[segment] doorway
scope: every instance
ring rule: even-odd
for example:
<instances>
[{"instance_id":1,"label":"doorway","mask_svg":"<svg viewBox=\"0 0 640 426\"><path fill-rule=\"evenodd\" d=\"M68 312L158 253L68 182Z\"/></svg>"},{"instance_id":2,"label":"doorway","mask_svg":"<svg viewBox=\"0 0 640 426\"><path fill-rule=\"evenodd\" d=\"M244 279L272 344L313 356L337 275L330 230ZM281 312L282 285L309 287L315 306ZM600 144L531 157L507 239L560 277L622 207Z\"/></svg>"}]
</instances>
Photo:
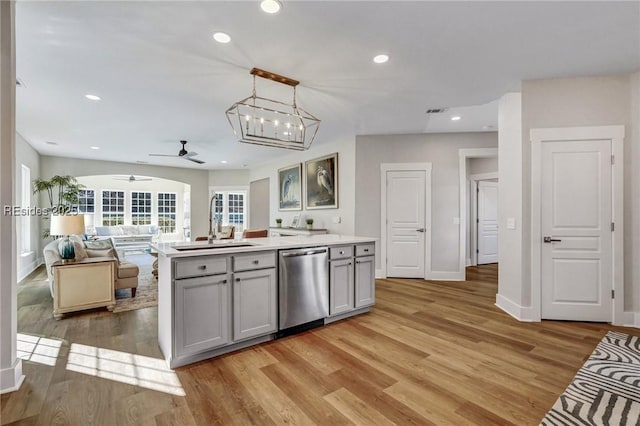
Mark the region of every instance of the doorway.
<instances>
[{"instance_id":1,"label":"doorway","mask_svg":"<svg viewBox=\"0 0 640 426\"><path fill-rule=\"evenodd\" d=\"M431 163L403 163L399 164L385 163L381 165L381 260L383 277L391 276L396 277L429 279L431 271Z\"/></svg>"},{"instance_id":2,"label":"doorway","mask_svg":"<svg viewBox=\"0 0 640 426\"><path fill-rule=\"evenodd\" d=\"M532 154L532 306L540 311L540 319L611 322L622 321L624 302L623 271L622 153L623 126L592 127L548 129L531 129Z\"/></svg>"}]
</instances>

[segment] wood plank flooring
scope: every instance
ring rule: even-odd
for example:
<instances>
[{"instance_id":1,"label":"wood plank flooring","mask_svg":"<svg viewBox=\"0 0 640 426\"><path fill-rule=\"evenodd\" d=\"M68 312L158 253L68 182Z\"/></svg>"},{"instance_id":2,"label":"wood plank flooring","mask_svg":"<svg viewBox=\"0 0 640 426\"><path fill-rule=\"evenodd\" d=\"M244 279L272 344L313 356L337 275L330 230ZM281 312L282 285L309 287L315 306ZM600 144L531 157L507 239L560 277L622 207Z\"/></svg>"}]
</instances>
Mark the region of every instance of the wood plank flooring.
<instances>
[{"instance_id":1,"label":"wood plank flooring","mask_svg":"<svg viewBox=\"0 0 640 426\"><path fill-rule=\"evenodd\" d=\"M536 425L608 330L617 330L640 336L640 330L615 327L604 324L563 322L519 323L494 306L497 283L497 265L468 268L466 282L438 282L403 279L377 280L377 303L371 313L175 370L187 396L178 396L73 371L67 368L71 343L161 358L156 342L157 308L149 308L116 314L101 310L67 316L59 322L51 318L52 303L42 270L20 285L18 296L19 332L62 340L62 347L54 366L23 361L26 382L19 391L0 397L2 425L303 425L435 425L495 424Z\"/></svg>"}]
</instances>

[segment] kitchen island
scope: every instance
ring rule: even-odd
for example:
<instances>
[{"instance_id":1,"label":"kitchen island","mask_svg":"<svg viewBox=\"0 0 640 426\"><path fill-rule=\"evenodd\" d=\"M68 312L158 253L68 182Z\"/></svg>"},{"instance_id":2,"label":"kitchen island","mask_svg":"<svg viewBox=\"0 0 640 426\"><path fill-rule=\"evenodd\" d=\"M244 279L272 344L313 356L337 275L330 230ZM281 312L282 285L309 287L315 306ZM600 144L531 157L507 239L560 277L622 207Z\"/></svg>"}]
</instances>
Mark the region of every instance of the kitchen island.
<instances>
[{"instance_id":1,"label":"kitchen island","mask_svg":"<svg viewBox=\"0 0 640 426\"><path fill-rule=\"evenodd\" d=\"M375 266L373 238L327 234L327 235L276 237L189 243L163 243L152 246L158 251L158 342L168 364L172 368L209 358L271 340L285 333L332 322L368 311L375 302ZM298 324L305 321L304 310L320 312L316 320L288 328L290 324ZM312 263L303 261L305 255L321 256ZM292 273L289 266L292 261L301 266ZM314 286L313 291L299 292L312 282ZM293 323L292 318L303 318Z\"/></svg>"}]
</instances>

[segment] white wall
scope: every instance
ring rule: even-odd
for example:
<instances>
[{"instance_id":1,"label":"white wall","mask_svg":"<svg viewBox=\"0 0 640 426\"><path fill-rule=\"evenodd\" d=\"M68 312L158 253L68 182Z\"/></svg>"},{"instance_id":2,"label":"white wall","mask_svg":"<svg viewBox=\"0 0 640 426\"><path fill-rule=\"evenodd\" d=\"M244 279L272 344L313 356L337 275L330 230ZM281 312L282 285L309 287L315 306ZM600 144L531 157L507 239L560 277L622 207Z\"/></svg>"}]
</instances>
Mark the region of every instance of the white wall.
<instances>
[{"instance_id":1,"label":"white wall","mask_svg":"<svg viewBox=\"0 0 640 426\"><path fill-rule=\"evenodd\" d=\"M17 244L17 279L20 281L36 268L42 262L40 217L33 215L29 215L16 218ZM40 163L40 156L28 143L20 134L16 133L15 183L16 202L23 207L27 206L22 204L21 193L23 184L22 179L21 166L24 165L30 169L31 181L33 180L39 177ZM24 249L25 244L22 240L22 221L30 221L30 240L28 245L30 249L27 253ZM37 195L31 191L29 206L39 206L39 200ZM33 187L30 181L28 186Z\"/></svg>"},{"instance_id":2,"label":"white wall","mask_svg":"<svg viewBox=\"0 0 640 426\"><path fill-rule=\"evenodd\" d=\"M459 264L459 225L454 224L454 218L459 217L459 149L470 148L488 148L497 146L497 135L495 132L465 133L363 136L356 137L355 168L355 215L356 219L355 234L360 235L381 238L381 212L380 163L404 163L431 162L433 166L432 173L432 272L458 272ZM381 256L376 256L376 268L381 269Z\"/></svg>"},{"instance_id":3,"label":"white wall","mask_svg":"<svg viewBox=\"0 0 640 426\"><path fill-rule=\"evenodd\" d=\"M275 226L275 218L282 218L285 225L290 223L292 218L296 214L301 214L301 219L314 218L314 228L326 228L332 233L354 235L354 209L355 171L353 165L355 161L355 140L345 140L339 142L313 147L309 151L298 152L282 150L284 155L277 161L268 163L251 170L249 182L265 178L270 178L270 201L269 206L270 218L269 222L270 226ZM303 211L279 211L278 169L298 163L309 160L334 153L338 152L338 209L330 209L306 210L306 201L303 193ZM333 223L333 218L340 218L340 224ZM261 208L263 207L251 206L251 208Z\"/></svg>"},{"instance_id":4,"label":"white wall","mask_svg":"<svg viewBox=\"0 0 640 426\"><path fill-rule=\"evenodd\" d=\"M523 207L522 110L520 93L508 93L500 99L499 106L498 128L499 138L498 156L499 168L499 198L498 202L499 242L498 294L496 302L500 307L518 318L522 318L523 298L522 294L523 280L523 216L522 211ZM515 229L507 229L507 221L511 217L515 222Z\"/></svg>"},{"instance_id":5,"label":"white wall","mask_svg":"<svg viewBox=\"0 0 640 426\"><path fill-rule=\"evenodd\" d=\"M216 187L232 186L236 187L241 186L249 186L249 180L250 170L246 169L234 169L230 170L209 170L209 186L218 186Z\"/></svg>"},{"instance_id":6,"label":"white wall","mask_svg":"<svg viewBox=\"0 0 640 426\"><path fill-rule=\"evenodd\" d=\"M103 161L89 160L81 160L63 157L41 156L41 177L47 179L57 174L66 174L75 176L108 175L116 174L157 177L180 182L190 185L191 191L191 235L208 235L208 193L209 175L208 171L181 168Z\"/></svg>"},{"instance_id":7,"label":"white wall","mask_svg":"<svg viewBox=\"0 0 640 426\"><path fill-rule=\"evenodd\" d=\"M85 185L86 189L91 189L95 191L95 203L94 226L101 226L101 209L102 205L101 190L120 190L125 192L125 206L124 225L132 225L130 204L132 191L140 191L151 192L152 202L152 224L158 225L157 214L157 192L172 192L177 194L176 203L176 230L174 234L163 234L163 241L184 240L184 206L183 204L185 192L190 192L190 185L175 181L161 178L154 177L149 181L141 181L131 182L113 179L113 175L99 175L95 176L77 176L78 182ZM135 177L142 177L139 174Z\"/></svg>"},{"instance_id":8,"label":"white wall","mask_svg":"<svg viewBox=\"0 0 640 426\"><path fill-rule=\"evenodd\" d=\"M640 261L637 260L640 256L640 71L632 75L630 81L631 88L630 127L630 139L631 151L630 155L631 167L631 181L626 183L629 183L631 194L631 201L630 205L632 221L630 225L627 225L626 232L631 233L631 245L632 249L630 253L626 253L625 261L630 269L631 281L635 297L633 309L636 313L635 325L640 327Z\"/></svg>"},{"instance_id":9,"label":"white wall","mask_svg":"<svg viewBox=\"0 0 640 426\"><path fill-rule=\"evenodd\" d=\"M467 166L467 175L489 173L493 172L498 173L498 157L491 157L489 158L469 158Z\"/></svg>"}]
</instances>

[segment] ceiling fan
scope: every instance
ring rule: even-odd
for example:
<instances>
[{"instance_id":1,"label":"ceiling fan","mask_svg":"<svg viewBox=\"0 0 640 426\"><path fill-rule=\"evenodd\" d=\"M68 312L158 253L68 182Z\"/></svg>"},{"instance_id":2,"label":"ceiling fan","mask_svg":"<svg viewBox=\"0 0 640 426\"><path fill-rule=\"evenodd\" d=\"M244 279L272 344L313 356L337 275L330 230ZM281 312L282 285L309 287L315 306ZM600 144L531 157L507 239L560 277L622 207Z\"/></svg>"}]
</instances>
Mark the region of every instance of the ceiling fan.
<instances>
[{"instance_id":1,"label":"ceiling fan","mask_svg":"<svg viewBox=\"0 0 640 426\"><path fill-rule=\"evenodd\" d=\"M183 145L182 146L177 155L161 154L148 154L151 156L174 157L180 158L191 161L198 164L204 164L205 162L201 160L192 157L199 155L195 152L191 151L191 152L187 151L185 146L187 143L186 139L179 142Z\"/></svg>"},{"instance_id":2,"label":"ceiling fan","mask_svg":"<svg viewBox=\"0 0 640 426\"><path fill-rule=\"evenodd\" d=\"M146 181L150 181L153 179L151 178L137 178L133 175L132 175L127 178L120 178L116 177L112 178L115 180L119 180L131 182Z\"/></svg>"}]
</instances>

